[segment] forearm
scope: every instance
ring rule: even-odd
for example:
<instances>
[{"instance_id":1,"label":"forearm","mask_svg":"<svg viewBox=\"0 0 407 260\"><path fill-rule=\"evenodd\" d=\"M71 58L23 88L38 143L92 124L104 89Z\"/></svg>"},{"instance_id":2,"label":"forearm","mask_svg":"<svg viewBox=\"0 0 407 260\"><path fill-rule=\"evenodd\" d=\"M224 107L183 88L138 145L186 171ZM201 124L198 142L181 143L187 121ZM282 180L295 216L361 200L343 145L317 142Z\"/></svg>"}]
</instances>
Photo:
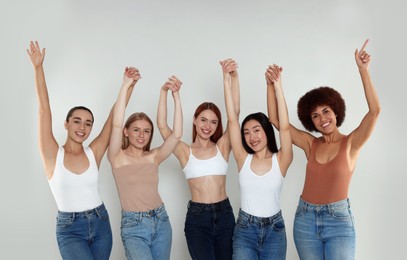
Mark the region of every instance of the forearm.
<instances>
[{"instance_id":1,"label":"forearm","mask_svg":"<svg viewBox=\"0 0 407 260\"><path fill-rule=\"evenodd\" d=\"M160 131L165 130L167 127L168 129L167 118L167 97L168 91L165 90L161 88L159 100L159 102L157 114L157 125Z\"/></svg>"},{"instance_id":2,"label":"forearm","mask_svg":"<svg viewBox=\"0 0 407 260\"><path fill-rule=\"evenodd\" d=\"M113 108L112 120L112 124L113 128L122 128L122 126L124 119L126 103L126 99L128 91L129 86L123 83L119 92L119 94L116 102Z\"/></svg>"},{"instance_id":3,"label":"forearm","mask_svg":"<svg viewBox=\"0 0 407 260\"><path fill-rule=\"evenodd\" d=\"M234 106L235 112L239 117L240 111L240 86L238 76L236 70L236 75L231 77L232 93Z\"/></svg>"},{"instance_id":4,"label":"forearm","mask_svg":"<svg viewBox=\"0 0 407 260\"><path fill-rule=\"evenodd\" d=\"M270 83L267 83L267 107L269 119L272 124L278 129L280 129L278 112L279 112L277 105L277 99L274 85Z\"/></svg>"},{"instance_id":5,"label":"forearm","mask_svg":"<svg viewBox=\"0 0 407 260\"><path fill-rule=\"evenodd\" d=\"M280 83L276 83L275 90L275 98L277 105L278 106L274 105L277 109L277 114L276 112L278 119L279 131L285 130L289 131L289 125L288 112L282 87Z\"/></svg>"},{"instance_id":6,"label":"forearm","mask_svg":"<svg viewBox=\"0 0 407 260\"><path fill-rule=\"evenodd\" d=\"M228 119L228 121L232 122L238 120L238 116L236 113L235 105L234 103L234 99L236 99L236 94L237 94L237 99L240 100L239 93L237 93L236 92L234 97L231 87L230 81L229 79L225 77L224 80L224 93L225 103Z\"/></svg>"},{"instance_id":7,"label":"forearm","mask_svg":"<svg viewBox=\"0 0 407 260\"><path fill-rule=\"evenodd\" d=\"M183 116L181 102L179 94L179 92L174 92L174 114L173 129L173 133L176 139L181 139L183 132Z\"/></svg>"},{"instance_id":8,"label":"forearm","mask_svg":"<svg viewBox=\"0 0 407 260\"><path fill-rule=\"evenodd\" d=\"M366 69L360 68L359 71L361 77L365 95L366 99L369 109L370 112L375 114L380 112L380 104L378 96L372 82L369 71Z\"/></svg>"},{"instance_id":9,"label":"forearm","mask_svg":"<svg viewBox=\"0 0 407 260\"><path fill-rule=\"evenodd\" d=\"M49 99L45 78L45 74L42 65L41 66L37 66L34 70L35 74L35 81L39 106L39 111L41 115L45 112L50 112L50 108Z\"/></svg>"}]
</instances>

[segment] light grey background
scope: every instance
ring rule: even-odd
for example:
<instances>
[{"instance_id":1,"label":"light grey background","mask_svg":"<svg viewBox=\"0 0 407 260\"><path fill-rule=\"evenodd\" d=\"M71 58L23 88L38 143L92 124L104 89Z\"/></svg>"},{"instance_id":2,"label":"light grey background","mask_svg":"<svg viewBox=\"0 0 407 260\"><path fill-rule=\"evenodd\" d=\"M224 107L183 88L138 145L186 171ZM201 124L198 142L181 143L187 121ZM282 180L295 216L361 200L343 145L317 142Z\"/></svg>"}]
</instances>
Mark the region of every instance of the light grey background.
<instances>
[{"instance_id":1,"label":"light grey background","mask_svg":"<svg viewBox=\"0 0 407 260\"><path fill-rule=\"evenodd\" d=\"M137 85L127 110L129 114L136 111L144 111L155 120L160 87L171 74L177 75L183 82L181 93L184 116L184 141L190 142L193 111L202 101L212 101L219 105L225 117L221 71L218 60L231 57L239 63L241 90L241 119L251 112L266 111L266 91L264 72L268 64L276 63L284 67L283 81L291 122L301 128L296 115L297 100L309 89L322 85L329 85L340 91L347 103L347 116L341 130L347 134L358 125L367 110L361 83L353 55L355 48L360 48L366 38L371 39L367 49L372 55L371 74L381 101L382 111L373 134L361 153L354 174L349 193L356 222L357 240L357 259L401 259L404 255L406 225L405 219L406 155L405 86L406 7L403 1L285 1L197 1L193 0L161 1L92 1L75 0L55 1L47 0L25 1L2 1L0 12L1 54L0 99L2 146L0 150L2 177L0 184L1 230L0 259L60 259L55 237L55 218L57 209L45 176L38 150L37 131L37 101L31 64L25 50L31 40L37 40L48 50L44 64L53 114L54 133L59 143L63 144L66 137L63 122L68 109L76 105L84 105L92 108L96 119L91 139L99 132L116 97L120 86L124 67L130 65L138 67L143 77ZM183 229L187 201L190 197L186 181L175 157L171 156L160 168L160 192L169 213L173 230L172 259L189 259ZM298 259L293 241L292 228L296 205L303 186L306 161L303 153L295 147L295 158L289 169L283 189L281 205L286 223L288 243L287 259ZM105 158L101 164L100 193L110 213L114 239L112 259L125 259L120 236L120 204L109 164ZM227 184L228 193L236 214L239 207L239 192L236 165L231 155ZM162 140L156 131L152 145L158 146ZM169 117L173 117L171 104Z\"/></svg>"}]
</instances>

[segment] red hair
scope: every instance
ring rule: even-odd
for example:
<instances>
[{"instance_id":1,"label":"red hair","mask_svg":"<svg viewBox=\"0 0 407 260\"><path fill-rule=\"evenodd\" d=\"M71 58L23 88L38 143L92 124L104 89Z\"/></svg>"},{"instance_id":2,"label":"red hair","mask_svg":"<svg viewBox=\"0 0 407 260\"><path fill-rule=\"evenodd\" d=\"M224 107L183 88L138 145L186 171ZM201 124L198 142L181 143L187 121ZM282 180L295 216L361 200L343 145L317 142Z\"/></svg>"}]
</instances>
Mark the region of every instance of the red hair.
<instances>
[{"instance_id":1,"label":"red hair","mask_svg":"<svg viewBox=\"0 0 407 260\"><path fill-rule=\"evenodd\" d=\"M219 109L214 103L210 102L204 102L197 107L194 114L194 118L196 119L202 111L206 110L210 110L214 112L218 119L218 126L215 132L210 138L211 141L215 143L222 137L223 133L223 127L222 122L221 113ZM196 127L193 123L193 129L192 127L193 134L192 141L194 142L196 138L197 134Z\"/></svg>"}]
</instances>

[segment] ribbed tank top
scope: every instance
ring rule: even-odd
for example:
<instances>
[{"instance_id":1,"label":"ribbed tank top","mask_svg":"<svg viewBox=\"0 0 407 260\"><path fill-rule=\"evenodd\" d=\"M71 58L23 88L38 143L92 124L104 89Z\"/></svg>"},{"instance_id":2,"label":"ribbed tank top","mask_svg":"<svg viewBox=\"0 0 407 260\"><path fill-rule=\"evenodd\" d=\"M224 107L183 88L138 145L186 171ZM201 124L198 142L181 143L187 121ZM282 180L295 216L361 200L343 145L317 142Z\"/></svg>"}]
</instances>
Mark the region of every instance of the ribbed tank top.
<instances>
[{"instance_id":1,"label":"ribbed tank top","mask_svg":"<svg viewBox=\"0 0 407 260\"><path fill-rule=\"evenodd\" d=\"M89 147L84 148L85 153L89 161L89 168L84 172L80 174L75 174L64 167L64 158L65 152L63 147L58 148L55 167L53 175L49 181L50 187L59 210L65 212L79 212L89 210L97 207L101 205L102 201L99 194L98 185L98 181L99 173L95 158L91 148Z\"/></svg>"},{"instance_id":2,"label":"ribbed tank top","mask_svg":"<svg viewBox=\"0 0 407 260\"><path fill-rule=\"evenodd\" d=\"M122 166L117 168L112 168L121 203L121 206L124 211L141 212L152 210L162 206L162 201L158 192L158 166L152 162L143 162L141 163L135 163Z\"/></svg>"},{"instance_id":3,"label":"ribbed tank top","mask_svg":"<svg viewBox=\"0 0 407 260\"><path fill-rule=\"evenodd\" d=\"M272 167L268 172L260 176L255 174L250 167L253 156L252 154L248 154L239 175L239 180L241 196L241 209L245 212L258 217L271 217L280 211L280 194L282 189L284 178L281 173L278 162L276 152L272 156Z\"/></svg>"},{"instance_id":4,"label":"ribbed tank top","mask_svg":"<svg viewBox=\"0 0 407 260\"><path fill-rule=\"evenodd\" d=\"M312 144L308 163L306 169L306 176L302 195L302 199L310 203L317 204L326 204L336 202L348 198L348 190L353 171L349 169L346 151L347 149L347 136L342 139L338 153L332 160L327 163L320 163L316 161L315 154L320 142L320 138L315 138Z\"/></svg>"}]
</instances>

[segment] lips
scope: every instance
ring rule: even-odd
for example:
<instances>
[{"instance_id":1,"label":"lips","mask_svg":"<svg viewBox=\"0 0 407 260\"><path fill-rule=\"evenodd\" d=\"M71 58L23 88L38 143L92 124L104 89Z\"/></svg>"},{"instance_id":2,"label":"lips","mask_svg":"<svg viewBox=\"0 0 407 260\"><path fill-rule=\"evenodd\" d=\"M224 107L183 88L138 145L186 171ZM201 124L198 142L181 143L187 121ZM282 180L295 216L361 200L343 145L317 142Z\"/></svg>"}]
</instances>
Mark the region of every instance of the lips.
<instances>
[{"instance_id":1,"label":"lips","mask_svg":"<svg viewBox=\"0 0 407 260\"><path fill-rule=\"evenodd\" d=\"M86 134L82 132L75 132L75 134L79 137L83 137L81 138L85 137Z\"/></svg>"}]
</instances>

